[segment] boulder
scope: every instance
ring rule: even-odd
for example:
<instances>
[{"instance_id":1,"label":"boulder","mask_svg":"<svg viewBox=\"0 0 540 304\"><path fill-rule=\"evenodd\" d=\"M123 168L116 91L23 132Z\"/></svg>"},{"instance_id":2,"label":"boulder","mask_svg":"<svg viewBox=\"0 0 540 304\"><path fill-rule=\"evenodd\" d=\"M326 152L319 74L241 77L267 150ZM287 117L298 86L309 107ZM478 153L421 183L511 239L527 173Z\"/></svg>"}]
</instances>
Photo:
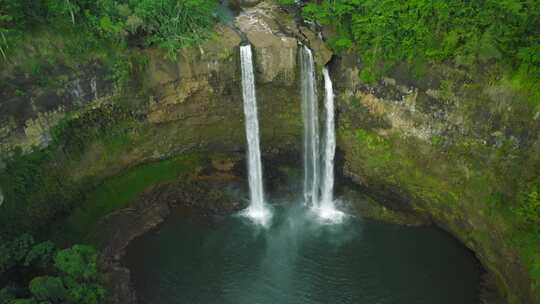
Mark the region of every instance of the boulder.
<instances>
[{"instance_id":1,"label":"boulder","mask_svg":"<svg viewBox=\"0 0 540 304\"><path fill-rule=\"evenodd\" d=\"M316 32L306 27L297 25L292 15L285 13L274 1L264 1L255 6L244 9L242 13L235 19L235 24L238 29L245 34L254 49L256 66L258 75L257 80L266 83L273 82L290 83L296 78L297 68L297 53L299 44L304 44L308 46L313 50L315 61L319 69L330 61L332 53L325 45Z\"/></svg>"},{"instance_id":2,"label":"boulder","mask_svg":"<svg viewBox=\"0 0 540 304\"><path fill-rule=\"evenodd\" d=\"M277 8L273 3L263 2L255 7L247 9L241 15L236 18L235 23L238 28L244 33L254 49L256 70L258 74L257 80L266 83L280 81L288 83L292 81L296 78L296 66L298 42L295 37L281 30L280 23L286 20L278 20Z\"/></svg>"}]
</instances>

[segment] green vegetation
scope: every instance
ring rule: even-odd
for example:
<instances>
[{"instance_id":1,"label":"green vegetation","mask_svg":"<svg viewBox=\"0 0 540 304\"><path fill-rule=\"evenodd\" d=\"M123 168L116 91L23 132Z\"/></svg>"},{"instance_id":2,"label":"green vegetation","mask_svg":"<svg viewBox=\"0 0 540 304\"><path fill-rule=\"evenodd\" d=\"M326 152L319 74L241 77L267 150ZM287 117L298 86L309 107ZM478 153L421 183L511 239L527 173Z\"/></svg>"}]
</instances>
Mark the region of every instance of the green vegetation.
<instances>
[{"instance_id":1,"label":"green vegetation","mask_svg":"<svg viewBox=\"0 0 540 304\"><path fill-rule=\"evenodd\" d=\"M540 182L534 164L525 164L526 155L531 151L516 150L510 151L507 145L497 147L489 146L468 137L462 136L455 142L447 142L442 145L439 137L431 141L424 141L394 133L382 135L369 127L353 128L350 121L362 112L351 107L341 118L343 122L338 132L340 145L345 152L348 165L355 172L361 172L362 176L368 177L368 183L375 188L382 186L394 189L414 198L417 211L426 212L441 222L468 244L474 244L472 248L481 251L487 261L504 262L499 255L508 252L518 255L529 273L529 277L535 286L540 282L540 190Z\"/></svg>"},{"instance_id":2,"label":"green vegetation","mask_svg":"<svg viewBox=\"0 0 540 304\"><path fill-rule=\"evenodd\" d=\"M69 168L67 164L80 161L82 154L92 141L100 140L106 142L114 142L117 138L122 138L135 122L129 109L116 104L109 104L86 111L76 117L68 117L53 130L53 142L45 149L37 149L31 153L24 153L19 149L11 156L5 156L5 170L0 172L0 180L6 200L0 218L0 234L9 235L15 235L22 231L36 232L44 226L51 220L70 212L77 201L81 201L84 197L85 190L90 189L99 181L86 180L77 182L66 178Z\"/></svg>"},{"instance_id":3,"label":"green vegetation","mask_svg":"<svg viewBox=\"0 0 540 304\"><path fill-rule=\"evenodd\" d=\"M123 46L129 45L154 46L166 49L169 55L174 56L177 49L195 44L206 38L217 18L215 13L217 4L216 0L55 0L0 0L0 56L4 61L8 61L25 37L45 28L49 31L59 33L65 38L65 44L66 52L72 55L80 55L92 50L103 49L110 45Z\"/></svg>"},{"instance_id":4,"label":"green vegetation","mask_svg":"<svg viewBox=\"0 0 540 304\"><path fill-rule=\"evenodd\" d=\"M79 203L79 207L74 210L66 220L59 221L53 228L52 237L64 243L73 243L89 237L88 233L94 231L97 226L99 220L106 215L125 206L132 201L144 190L153 185L163 182L172 181L191 172L200 162L197 156L191 155L182 155L171 159L141 165L133 168L122 174L106 180L96 188L85 195L83 201ZM96 241L91 238L86 241Z\"/></svg>"},{"instance_id":5,"label":"green vegetation","mask_svg":"<svg viewBox=\"0 0 540 304\"><path fill-rule=\"evenodd\" d=\"M87 164L85 176L79 177L73 168L78 168L89 149L97 144L104 149L98 152L102 157L102 162L107 162L109 158L117 160L134 142L133 133L139 138L145 133L131 108L122 105L120 100L87 109L64 119L53 130L53 142L44 150L37 149L26 154L19 150L9 158L4 159L6 169L0 172L0 183L6 199L0 214L0 235L15 235L21 231L28 231L48 237L52 237L64 244L72 244L88 236L101 217L124 206L149 186L160 182L171 181L194 170L200 163L199 159L192 155L184 155L151 163L141 164L111 178L107 179L92 171L92 164ZM45 230L54 219L57 224Z\"/></svg>"},{"instance_id":6,"label":"green vegetation","mask_svg":"<svg viewBox=\"0 0 540 304\"><path fill-rule=\"evenodd\" d=\"M517 222L517 231L514 232L515 242L517 246L522 249L521 255L528 265L530 276L540 281L540 196L540 179L526 186L524 190L520 191L518 194L517 204L511 208L511 212L510 216Z\"/></svg>"},{"instance_id":7,"label":"green vegetation","mask_svg":"<svg viewBox=\"0 0 540 304\"><path fill-rule=\"evenodd\" d=\"M519 193L519 203L517 207L513 209L518 218L522 220L524 225L529 229L536 230L539 234L540 239L540 181L536 182L526 190Z\"/></svg>"},{"instance_id":8,"label":"green vegetation","mask_svg":"<svg viewBox=\"0 0 540 304\"><path fill-rule=\"evenodd\" d=\"M92 247L81 245L75 245L70 248L59 250L49 241L36 243L31 235L23 234L10 241L0 239L0 289L0 304L45 303L99 304L105 299L105 291L101 284L101 280L97 265L97 252Z\"/></svg>"},{"instance_id":9,"label":"green vegetation","mask_svg":"<svg viewBox=\"0 0 540 304\"><path fill-rule=\"evenodd\" d=\"M507 71L507 75L518 88L526 89L536 100L540 99L540 31L540 2L535 0L492 0L482 1L444 0L408 0L404 1L384 0L324 0L310 2L303 9L304 16L308 19L334 28L335 34L329 41L330 46L337 51L354 48L361 56L365 66L360 75L367 81L373 81L394 65L404 61L419 66L435 62L445 62L466 68L480 67L489 64L497 64Z\"/></svg>"}]
</instances>

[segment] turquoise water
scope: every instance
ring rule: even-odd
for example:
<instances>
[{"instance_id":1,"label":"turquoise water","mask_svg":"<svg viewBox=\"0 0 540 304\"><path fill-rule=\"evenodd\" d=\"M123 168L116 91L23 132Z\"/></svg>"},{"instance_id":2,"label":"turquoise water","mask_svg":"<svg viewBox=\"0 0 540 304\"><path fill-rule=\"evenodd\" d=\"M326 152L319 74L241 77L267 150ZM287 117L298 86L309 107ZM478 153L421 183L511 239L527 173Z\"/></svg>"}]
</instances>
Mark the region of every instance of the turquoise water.
<instances>
[{"instance_id":1,"label":"turquoise water","mask_svg":"<svg viewBox=\"0 0 540 304\"><path fill-rule=\"evenodd\" d=\"M323 225L298 203L291 206L275 208L272 225L267 229L255 226L241 217L203 218L185 211L179 211L168 219L159 229L136 240L129 247L125 263L130 267L140 303L241 304L299 303L306 304L324 303L407 304L459 304L478 303L477 296L480 270L473 255L460 244L442 231L432 228L408 228L349 217L340 225Z\"/></svg>"}]
</instances>

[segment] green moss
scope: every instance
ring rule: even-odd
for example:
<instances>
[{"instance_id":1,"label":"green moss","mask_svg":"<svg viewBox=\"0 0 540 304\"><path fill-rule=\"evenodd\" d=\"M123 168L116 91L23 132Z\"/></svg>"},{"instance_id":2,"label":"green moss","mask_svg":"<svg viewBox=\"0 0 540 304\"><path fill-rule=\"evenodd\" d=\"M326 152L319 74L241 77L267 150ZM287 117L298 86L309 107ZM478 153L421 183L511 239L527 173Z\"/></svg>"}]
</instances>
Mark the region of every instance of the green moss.
<instances>
[{"instance_id":1,"label":"green moss","mask_svg":"<svg viewBox=\"0 0 540 304\"><path fill-rule=\"evenodd\" d=\"M475 139L464 137L454 144L440 144L440 138L424 142L418 139L394 135L380 135L372 130L339 128L340 147L344 148L346 160L352 170L370 181L386 185L400 190L414 198L414 208L426 212L443 224L461 239L481 252L491 264L487 266L495 270L502 265L501 252L506 255L513 251L520 255L534 285L540 286L540 234L537 229L523 222L523 218L535 222L537 218L538 202L537 190L525 187L526 182L521 174L526 165L516 161L527 158L513 150L509 151L507 144L496 147L489 146ZM518 216L512 210L526 212L529 216ZM515 204L523 206L519 209L509 208ZM519 196L517 189L524 189ZM353 119L345 116L344 121ZM514 156L509 158L509 152Z\"/></svg>"},{"instance_id":2,"label":"green moss","mask_svg":"<svg viewBox=\"0 0 540 304\"><path fill-rule=\"evenodd\" d=\"M201 159L196 155L183 155L170 159L141 165L133 168L120 175L108 179L91 191L87 193L72 214L66 219L56 224L52 231L53 238L62 243L71 243L85 238L89 232L93 231L101 218L106 215L114 211L124 207L131 202L141 193L150 186L163 182L175 180L192 172L200 165Z\"/></svg>"}]
</instances>

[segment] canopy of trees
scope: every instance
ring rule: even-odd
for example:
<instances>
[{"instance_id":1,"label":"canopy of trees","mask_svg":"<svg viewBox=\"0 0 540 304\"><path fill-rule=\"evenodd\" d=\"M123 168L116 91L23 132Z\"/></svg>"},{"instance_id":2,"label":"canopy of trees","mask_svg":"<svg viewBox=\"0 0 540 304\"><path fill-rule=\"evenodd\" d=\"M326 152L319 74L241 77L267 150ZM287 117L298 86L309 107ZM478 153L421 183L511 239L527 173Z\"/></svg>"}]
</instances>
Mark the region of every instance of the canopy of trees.
<instances>
[{"instance_id":1,"label":"canopy of trees","mask_svg":"<svg viewBox=\"0 0 540 304\"><path fill-rule=\"evenodd\" d=\"M26 304L49 303L96 304L101 303L105 298L105 290L100 284L100 277L97 265L97 252L91 246L75 245L69 249L58 250L52 242L48 241L40 243L36 243L31 235L24 234L10 241L0 240L0 304Z\"/></svg>"},{"instance_id":2,"label":"canopy of trees","mask_svg":"<svg viewBox=\"0 0 540 304\"><path fill-rule=\"evenodd\" d=\"M484 0L480 1L452 0L323 0L321 1L308 1L303 10L304 15L307 19L336 28L336 34L329 42L334 49L338 51L353 47L358 50L367 66L362 75L368 80L396 62L405 61L417 63L428 62L447 62L463 67L493 63L502 63L513 70L522 81L526 80L531 89L540 91L540 11L540 0Z\"/></svg>"},{"instance_id":3,"label":"canopy of trees","mask_svg":"<svg viewBox=\"0 0 540 304\"><path fill-rule=\"evenodd\" d=\"M91 35L98 39L112 39L118 42L125 42L141 39L145 46L156 46L164 48L172 54L178 48L190 45L204 38L209 32L216 19L215 12L217 0L0 0L0 56L5 60L9 59L9 50L15 46L17 41L23 34L44 26L60 32L76 29L80 35Z\"/></svg>"}]
</instances>

